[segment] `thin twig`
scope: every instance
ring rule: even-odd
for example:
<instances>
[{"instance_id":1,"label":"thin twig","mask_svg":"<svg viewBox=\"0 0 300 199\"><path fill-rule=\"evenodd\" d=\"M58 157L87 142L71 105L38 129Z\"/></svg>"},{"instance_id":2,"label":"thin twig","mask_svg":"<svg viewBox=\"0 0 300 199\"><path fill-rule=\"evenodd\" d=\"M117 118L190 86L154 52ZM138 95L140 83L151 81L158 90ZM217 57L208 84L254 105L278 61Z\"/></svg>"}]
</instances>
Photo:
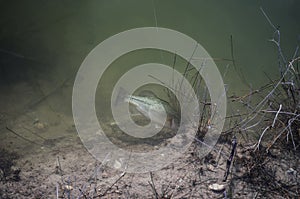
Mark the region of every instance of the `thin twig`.
<instances>
[{"instance_id":1,"label":"thin twig","mask_svg":"<svg viewBox=\"0 0 300 199\"><path fill-rule=\"evenodd\" d=\"M293 122L295 120L299 117L300 117L300 114L297 115L297 116L291 119L292 121L291 123L289 119L288 126L283 129L275 138L272 143L271 143L267 149L268 152L269 150L281 136L290 126Z\"/></svg>"},{"instance_id":2,"label":"thin twig","mask_svg":"<svg viewBox=\"0 0 300 199\"><path fill-rule=\"evenodd\" d=\"M58 199L59 197L59 192L58 183L56 183L56 198Z\"/></svg>"},{"instance_id":3,"label":"thin twig","mask_svg":"<svg viewBox=\"0 0 300 199\"><path fill-rule=\"evenodd\" d=\"M263 110L260 112L271 113L275 113L287 115L297 116L299 114L297 114L290 112L281 112L269 110Z\"/></svg>"},{"instance_id":4,"label":"thin twig","mask_svg":"<svg viewBox=\"0 0 300 199\"><path fill-rule=\"evenodd\" d=\"M267 20L274 30L276 30L276 28L269 18L261 6L260 9L263 14Z\"/></svg>"},{"instance_id":5,"label":"thin twig","mask_svg":"<svg viewBox=\"0 0 300 199\"><path fill-rule=\"evenodd\" d=\"M226 143L222 144L222 145L217 155L216 160L216 167L220 166L219 165L219 162L223 148L225 144Z\"/></svg>"},{"instance_id":6,"label":"thin twig","mask_svg":"<svg viewBox=\"0 0 300 199\"><path fill-rule=\"evenodd\" d=\"M15 57L17 58L26 60L37 63L41 63L40 62L32 58L24 56L24 55L11 51L3 49L0 49L0 53L4 53Z\"/></svg>"},{"instance_id":7,"label":"thin twig","mask_svg":"<svg viewBox=\"0 0 300 199\"><path fill-rule=\"evenodd\" d=\"M255 148L254 151L259 150L259 147L263 137L265 133L269 128L270 130L270 126L267 126L262 133L258 141L258 143L257 143Z\"/></svg>"},{"instance_id":8,"label":"thin twig","mask_svg":"<svg viewBox=\"0 0 300 199\"><path fill-rule=\"evenodd\" d=\"M224 175L223 182L225 182L226 181L228 176L230 172L230 170L232 163L233 158L236 150L237 144L237 140L235 136L234 136L232 140L232 145L230 157L228 158L226 164L227 162L226 167L226 171Z\"/></svg>"},{"instance_id":9,"label":"thin twig","mask_svg":"<svg viewBox=\"0 0 300 199\"><path fill-rule=\"evenodd\" d=\"M30 132L34 135L44 140L45 142L47 139L36 133L30 129L26 127L23 126L23 128Z\"/></svg>"},{"instance_id":10,"label":"thin twig","mask_svg":"<svg viewBox=\"0 0 300 199\"><path fill-rule=\"evenodd\" d=\"M59 156L57 156L57 168L61 177L62 183L63 181L63 173L60 161Z\"/></svg>"},{"instance_id":11,"label":"thin twig","mask_svg":"<svg viewBox=\"0 0 300 199\"><path fill-rule=\"evenodd\" d=\"M126 172L123 172L117 180L113 183L105 190L103 194L99 194L99 195L92 197L95 198L105 196L110 189L119 181L125 176Z\"/></svg>"},{"instance_id":12,"label":"thin twig","mask_svg":"<svg viewBox=\"0 0 300 199\"><path fill-rule=\"evenodd\" d=\"M7 126L6 125L6 129L15 135L28 142L36 145L43 146L45 145L40 144L29 139L21 135Z\"/></svg>"},{"instance_id":13,"label":"thin twig","mask_svg":"<svg viewBox=\"0 0 300 199\"><path fill-rule=\"evenodd\" d=\"M272 128L274 128L275 123L277 119L278 115L281 110L282 106L282 104L280 104L279 108L276 114L272 124Z\"/></svg>"},{"instance_id":14,"label":"thin twig","mask_svg":"<svg viewBox=\"0 0 300 199\"><path fill-rule=\"evenodd\" d=\"M299 57L295 59L291 62L290 62L283 75L274 87L269 93L268 95L264 97L264 98L254 109L250 114L255 113L250 119L246 118L242 121L245 122L242 126L243 127L244 127L252 121L258 114L262 109L264 105L265 105L267 101L270 97L275 91L281 83L283 81L284 77L287 73L292 65L293 62L298 60L299 58L300 60L300 57Z\"/></svg>"},{"instance_id":15,"label":"thin twig","mask_svg":"<svg viewBox=\"0 0 300 199\"><path fill-rule=\"evenodd\" d=\"M151 171L150 174L151 183L149 182L150 185L154 194L156 199L159 199L159 196L156 189L153 178L153 174Z\"/></svg>"},{"instance_id":16,"label":"thin twig","mask_svg":"<svg viewBox=\"0 0 300 199\"><path fill-rule=\"evenodd\" d=\"M85 199L88 199L85 193L79 188L80 193L82 194Z\"/></svg>"}]
</instances>

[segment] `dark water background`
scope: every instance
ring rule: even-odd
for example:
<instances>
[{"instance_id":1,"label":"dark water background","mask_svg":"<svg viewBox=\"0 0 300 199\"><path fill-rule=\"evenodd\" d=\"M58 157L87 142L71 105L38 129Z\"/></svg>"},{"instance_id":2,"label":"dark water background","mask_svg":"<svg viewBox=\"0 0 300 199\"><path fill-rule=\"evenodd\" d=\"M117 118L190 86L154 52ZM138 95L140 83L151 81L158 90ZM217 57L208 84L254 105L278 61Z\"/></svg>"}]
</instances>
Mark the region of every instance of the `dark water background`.
<instances>
[{"instance_id":1,"label":"dark water background","mask_svg":"<svg viewBox=\"0 0 300 199\"><path fill-rule=\"evenodd\" d=\"M71 115L71 97L73 80L80 65L89 52L97 45L109 37L122 31L138 27L157 26L177 30L197 40L208 52L215 59L231 59L231 47L230 38L232 34L236 65L242 72L246 81L255 89L263 85L269 81L265 74L273 78L278 78L277 55L275 45L267 40L272 38L273 30L260 10L260 6L262 6L274 24L280 26L282 38L282 46L288 59L292 56L297 43L297 39L300 32L300 2L296 0L243 1L235 0L223 1L211 0L207 1L193 0L186 1L172 0L93 0L89 1L51 0L6 1L2 0L0 4L0 56L1 108L8 111L17 111L18 114L41 96L50 92L63 85L67 81L67 86L52 97L47 99L53 110ZM244 84L233 67L232 62L216 61L217 66L222 74L226 73L224 80L229 94L249 92L249 88ZM129 67L144 60L148 61L150 58L137 55L121 59L114 64L111 73L105 76L105 83L100 97L107 97L111 85L109 81L115 73L122 71L123 66ZM28 86L23 89L17 86L24 81L35 91L29 95Z\"/></svg>"}]
</instances>

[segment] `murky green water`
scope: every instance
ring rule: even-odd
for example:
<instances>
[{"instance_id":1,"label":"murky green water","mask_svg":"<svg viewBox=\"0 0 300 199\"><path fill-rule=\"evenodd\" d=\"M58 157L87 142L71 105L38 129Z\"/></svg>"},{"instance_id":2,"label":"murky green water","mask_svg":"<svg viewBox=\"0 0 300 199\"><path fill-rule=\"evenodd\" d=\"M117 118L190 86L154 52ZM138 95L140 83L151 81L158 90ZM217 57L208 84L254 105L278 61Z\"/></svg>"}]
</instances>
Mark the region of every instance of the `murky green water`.
<instances>
[{"instance_id":1,"label":"murky green water","mask_svg":"<svg viewBox=\"0 0 300 199\"><path fill-rule=\"evenodd\" d=\"M233 36L236 61L246 75L247 80L255 87L266 79L261 72L276 73L276 57L274 46L267 41L272 35L272 30L258 7L263 6L273 22L281 27L283 48L287 50L287 55L291 54L296 43L300 28L297 8L300 4L296 1L254 1L250 2L232 1L223 2L217 1L144 1L134 0L122 1L118 0L108 1L90 1L86 2L78 1L32 1L1 1L1 26L0 39L1 49L17 53L42 63L38 68L41 71L50 71L58 78L63 78L67 75L75 73L85 56L98 44L110 36L128 29L147 26L159 26L173 29L189 35L205 47L212 57L219 58L230 58L230 35ZM226 63L217 63L221 71L225 70ZM227 82L231 83L234 75L229 75ZM229 86L233 90L238 89L234 83Z\"/></svg>"},{"instance_id":2,"label":"murky green water","mask_svg":"<svg viewBox=\"0 0 300 199\"><path fill-rule=\"evenodd\" d=\"M218 67L224 78L229 94L238 93L245 94L249 89L243 82L234 68L232 62L223 59L231 59L231 47L230 36L233 40L235 61L237 66L242 72L246 81L255 89L268 82L265 73L274 78L278 77L277 57L275 45L267 40L272 37L273 30L259 9L261 5L275 25L279 25L282 35L282 46L288 57L292 56L300 29L299 1L295 0L251 1L220 1L214 0L206 1L192 0L188 1L170 0L127 0L59 1L32 0L28 1L1 1L0 3L0 50L1 64L0 69L2 86L11 85L24 80L37 83L45 93L49 92L58 87L66 80L70 80L66 89L57 93L49 101L55 111L61 112L71 115L71 96L73 80L80 65L89 52L101 42L113 35L126 30L140 27L157 26L177 30L191 37L200 43L216 61ZM101 81L97 95L97 109L105 113L109 96L114 83L125 71L139 64L156 61L171 65L174 55L164 55L165 59L161 59L160 53L154 52L134 52L115 61ZM13 90L7 91L0 95L13 94ZM177 68L182 71L185 65L180 68L179 62Z\"/></svg>"}]
</instances>

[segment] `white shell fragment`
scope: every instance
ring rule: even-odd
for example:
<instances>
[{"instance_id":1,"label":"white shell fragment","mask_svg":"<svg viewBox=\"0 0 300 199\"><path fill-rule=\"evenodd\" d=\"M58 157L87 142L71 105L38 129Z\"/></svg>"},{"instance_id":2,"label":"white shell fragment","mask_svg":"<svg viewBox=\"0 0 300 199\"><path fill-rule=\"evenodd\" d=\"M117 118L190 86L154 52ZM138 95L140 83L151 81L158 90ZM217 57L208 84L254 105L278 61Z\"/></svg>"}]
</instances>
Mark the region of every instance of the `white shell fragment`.
<instances>
[{"instance_id":1,"label":"white shell fragment","mask_svg":"<svg viewBox=\"0 0 300 199\"><path fill-rule=\"evenodd\" d=\"M221 191L225 190L225 185L221 184L214 183L214 184L209 185L209 189L213 191Z\"/></svg>"},{"instance_id":2,"label":"white shell fragment","mask_svg":"<svg viewBox=\"0 0 300 199\"><path fill-rule=\"evenodd\" d=\"M64 188L65 190L69 191L73 190L73 187L69 185L65 185Z\"/></svg>"}]
</instances>

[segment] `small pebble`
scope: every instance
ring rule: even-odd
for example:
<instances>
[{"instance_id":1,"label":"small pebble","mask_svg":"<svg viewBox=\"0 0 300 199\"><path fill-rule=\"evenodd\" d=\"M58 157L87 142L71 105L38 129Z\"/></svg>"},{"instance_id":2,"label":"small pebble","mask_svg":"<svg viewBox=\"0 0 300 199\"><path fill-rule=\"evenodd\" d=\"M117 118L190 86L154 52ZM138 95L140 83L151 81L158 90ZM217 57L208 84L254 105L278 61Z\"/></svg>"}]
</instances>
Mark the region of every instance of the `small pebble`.
<instances>
[{"instance_id":1,"label":"small pebble","mask_svg":"<svg viewBox=\"0 0 300 199\"><path fill-rule=\"evenodd\" d=\"M214 184L209 185L209 189L213 191L221 191L225 190L225 185L221 184L214 183Z\"/></svg>"},{"instance_id":2,"label":"small pebble","mask_svg":"<svg viewBox=\"0 0 300 199\"><path fill-rule=\"evenodd\" d=\"M73 190L73 187L69 185L65 185L64 188L64 190L70 191Z\"/></svg>"}]
</instances>

